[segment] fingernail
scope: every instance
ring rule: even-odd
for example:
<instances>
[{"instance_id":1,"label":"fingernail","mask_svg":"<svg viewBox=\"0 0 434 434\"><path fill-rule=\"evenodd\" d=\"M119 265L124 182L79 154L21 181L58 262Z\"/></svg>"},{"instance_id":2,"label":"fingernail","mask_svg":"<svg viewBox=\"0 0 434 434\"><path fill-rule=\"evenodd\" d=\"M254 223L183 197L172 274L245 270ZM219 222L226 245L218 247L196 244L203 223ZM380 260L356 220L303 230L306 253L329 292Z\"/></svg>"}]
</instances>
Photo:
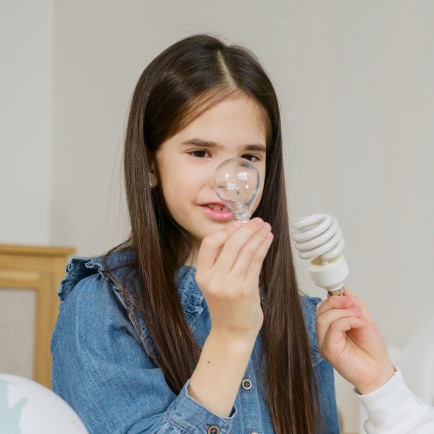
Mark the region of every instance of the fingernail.
<instances>
[{"instance_id":1,"label":"fingernail","mask_svg":"<svg viewBox=\"0 0 434 434\"><path fill-rule=\"evenodd\" d=\"M243 224L242 222L238 220L234 220L231 224L232 227L235 228L240 228Z\"/></svg>"}]
</instances>

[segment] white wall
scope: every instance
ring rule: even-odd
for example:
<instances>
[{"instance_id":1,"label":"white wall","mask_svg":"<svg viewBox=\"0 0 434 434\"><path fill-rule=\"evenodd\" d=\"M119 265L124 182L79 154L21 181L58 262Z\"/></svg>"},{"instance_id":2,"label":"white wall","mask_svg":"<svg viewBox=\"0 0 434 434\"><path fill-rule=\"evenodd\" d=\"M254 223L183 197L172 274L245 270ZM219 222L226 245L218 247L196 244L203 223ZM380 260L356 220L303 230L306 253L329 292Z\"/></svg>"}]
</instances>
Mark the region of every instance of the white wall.
<instances>
[{"instance_id":1,"label":"white wall","mask_svg":"<svg viewBox=\"0 0 434 434\"><path fill-rule=\"evenodd\" d=\"M352 290L362 297L383 331L390 346L401 346L420 323L433 316L434 287L431 281L434 235L432 227L434 172L434 85L434 3L427 1L384 1L370 2L348 1L305 3L303 14L294 17L288 66L282 66L279 82L284 89L283 104L286 111L288 146L287 173L291 214L295 217L323 210L335 215L339 220L347 243L345 253L350 269L348 284ZM337 377L339 398L347 420L356 418L357 408L351 386ZM303 281L308 281L307 271L302 267ZM347 430L356 431L352 422L346 424Z\"/></svg>"},{"instance_id":2,"label":"white wall","mask_svg":"<svg viewBox=\"0 0 434 434\"><path fill-rule=\"evenodd\" d=\"M290 213L294 218L321 210L338 216L347 241L345 252L350 268L349 286L364 299L391 345L401 346L420 322L431 316L434 299L430 276L434 232L431 228L433 172L434 112L434 4L431 0L362 2L351 0L306 1L282 0L271 3L250 0L213 2L164 0L158 2L77 0L39 3L38 7L7 2L9 18L1 14L2 56L9 59L1 84L0 112L3 125L0 132L1 160L1 241L75 245L81 255L98 254L123 239L127 233L120 164L123 133L130 98L138 76L149 61L166 46L184 36L197 32L212 32L252 48L262 60L278 90L282 106ZM339 404L344 411L347 431L357 431L357 408L349 386L338 382ZM309 293L324 294L311 286L305 263L300 265L300 280Z\"/></svg>"},{"instance_id":3,"label":"white wall","mask_svg":"<svg viewBox=\"0 0 434 434\"><path fill-rule=\"evenodd\" d=\"M0 201L0 243L46 244L50 242L53 114L54 32L54 0L45 0L37 2L25 1L0 0Z\"/></svg>"}]
</instances>

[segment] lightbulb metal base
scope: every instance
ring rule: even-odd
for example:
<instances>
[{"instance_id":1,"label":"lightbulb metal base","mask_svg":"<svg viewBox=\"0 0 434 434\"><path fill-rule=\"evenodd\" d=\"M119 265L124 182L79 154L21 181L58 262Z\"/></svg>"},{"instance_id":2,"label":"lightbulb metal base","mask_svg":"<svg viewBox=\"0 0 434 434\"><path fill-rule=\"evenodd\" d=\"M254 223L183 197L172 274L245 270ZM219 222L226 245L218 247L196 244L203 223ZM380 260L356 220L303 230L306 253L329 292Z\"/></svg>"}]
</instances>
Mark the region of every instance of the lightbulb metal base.
<instances>
[{"instance_id":1,"label":"lightbulb metal base","mask_svg":"<svg viewBox=\"0 0 434 434\"><path fill-rule=\"evenodd\" d=\"M341 296L345 295L344 287L342 285L342 288L334 290L331 290L327 291L329 296Z\"/></svg>"}]
</instances>

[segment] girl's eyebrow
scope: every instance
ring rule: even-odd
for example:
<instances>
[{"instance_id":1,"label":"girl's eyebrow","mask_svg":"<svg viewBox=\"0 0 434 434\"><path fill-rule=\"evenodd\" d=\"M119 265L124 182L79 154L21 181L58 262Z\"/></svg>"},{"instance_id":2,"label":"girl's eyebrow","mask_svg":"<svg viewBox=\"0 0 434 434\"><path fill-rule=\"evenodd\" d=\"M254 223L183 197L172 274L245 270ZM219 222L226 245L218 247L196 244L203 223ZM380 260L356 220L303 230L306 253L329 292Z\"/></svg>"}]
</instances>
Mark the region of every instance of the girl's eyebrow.
<instances>
[{"instance_id":1,"label":"girl's eyebrow","mask_svg":"<svg viewBox=\"0 0 434 434\"><path fill-rule=\"evenodd\" d=\"M225 147L218 143L211 141L195 138L185 140L181 144L182 146L191 145L197 146L209 149L216 148L221 149ZM265 154L267 149L265 145L259 144L249 144L241 146L242 150L249 151L261 152Z\"/></svg>"}]
</instances>

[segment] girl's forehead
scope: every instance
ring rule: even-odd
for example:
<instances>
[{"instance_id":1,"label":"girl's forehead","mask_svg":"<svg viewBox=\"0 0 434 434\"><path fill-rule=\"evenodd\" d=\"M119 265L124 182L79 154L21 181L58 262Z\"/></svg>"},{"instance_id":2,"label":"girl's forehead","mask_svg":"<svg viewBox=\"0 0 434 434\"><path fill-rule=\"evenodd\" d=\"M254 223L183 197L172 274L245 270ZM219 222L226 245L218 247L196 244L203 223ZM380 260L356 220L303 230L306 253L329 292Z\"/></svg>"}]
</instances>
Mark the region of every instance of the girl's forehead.
<instances>
[{"instance_id":1,"label":"girl's forehead","mask_svg":"<svg viewBox=\"0 0 434 434\"><path fill-rule=\"evenodd\" d=\"M216 141L230 138L226 136L231 134L249 142L265 141L267 130L267 119L261 106L251 98L241 97L229 98L222 101L204 111L197 117L175 134L175 136L182 137L200 134L201 137L209 137L210 141L214 136Z\"/></svg>"},{"instance_id":2,"label":"girl's forehead","mask_svg":"<svg viewBox=\"0 0 434 434\"><path fill-rule=\"evenodd\" d=\"M267 113L261 105L251 97L243 94L239 94L224 99L197 111L196 116L193 118L187 114L186 118L190 118L190 122L181 122L182 127L178 130L176 134L185 133L195 130L200 130L209 131L209 128L215 127L222 132L226 131L230 129L235 130L238 125L240 127L249 125L256 134L259 131L264 132L268 132L269 124L269 119Z\"/></svg>"}]
</instances>

